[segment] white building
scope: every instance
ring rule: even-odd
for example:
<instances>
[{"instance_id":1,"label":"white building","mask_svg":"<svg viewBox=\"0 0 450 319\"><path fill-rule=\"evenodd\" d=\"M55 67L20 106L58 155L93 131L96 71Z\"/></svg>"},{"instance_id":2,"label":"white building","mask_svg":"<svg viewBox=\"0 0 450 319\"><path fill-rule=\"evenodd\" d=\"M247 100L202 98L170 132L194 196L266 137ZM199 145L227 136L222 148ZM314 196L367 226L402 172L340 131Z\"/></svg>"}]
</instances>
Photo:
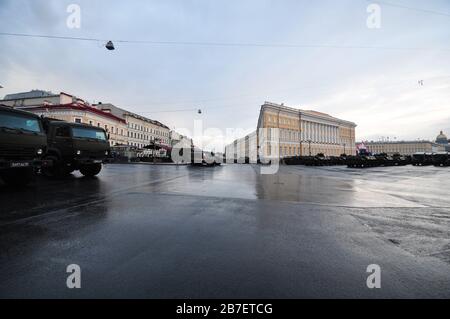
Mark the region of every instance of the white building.
<instances>
[{"instance_id":1,"label":"white building","mask_svg":"<svg viewBox=\"0 0 450 319\"><path fill-rule=\"evenodd\" d=\"M100 103L93 106L103 111L110 113L125 120L128 130L128 145L140 148L143 148L153 143L161 145L164 149L168 150L171 144L170 141L170 128L159 122L115 106L112 104L106 104Z\"/></svg>"}]
</instances>

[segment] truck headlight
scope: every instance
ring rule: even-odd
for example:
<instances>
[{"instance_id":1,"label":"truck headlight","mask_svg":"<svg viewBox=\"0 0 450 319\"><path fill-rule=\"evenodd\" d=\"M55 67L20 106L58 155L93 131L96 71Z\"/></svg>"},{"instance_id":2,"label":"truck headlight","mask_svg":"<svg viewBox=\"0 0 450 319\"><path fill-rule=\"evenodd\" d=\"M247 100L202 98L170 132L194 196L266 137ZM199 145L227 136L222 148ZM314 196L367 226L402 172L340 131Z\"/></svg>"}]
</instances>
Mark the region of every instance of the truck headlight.
<instances>
[{"instance_id":1,"label":"truck headlight","mask_svg":"<svg viewBox=\"0 0 450 319\"><path fill-rule=\"evenodd\" d=\"M42 155L43 154L43 150L42 149L38 149L36 153L38 154L36 155Z\"/></svg>"},{"instance_id":2,"label":"truck headlight","mask_svg":"<svg viewBox=\"0 0 450 319\"><path fill-rule=\"evenodd\" d=\"M81 151L79 150L77 150L76 153L76 155L81 155Z\"/></svg>"}]
</instances>

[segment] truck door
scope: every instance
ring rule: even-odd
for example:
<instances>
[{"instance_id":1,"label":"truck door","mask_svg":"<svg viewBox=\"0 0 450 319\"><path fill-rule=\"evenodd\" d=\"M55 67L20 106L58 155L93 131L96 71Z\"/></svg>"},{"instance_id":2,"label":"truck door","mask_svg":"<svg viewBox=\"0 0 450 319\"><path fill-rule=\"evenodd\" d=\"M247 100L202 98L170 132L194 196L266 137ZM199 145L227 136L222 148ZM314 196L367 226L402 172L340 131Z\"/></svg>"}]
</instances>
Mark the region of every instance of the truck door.
<instances>
[{"instance_id":1,"label":"truck door","mask_svg":"<svg viewBox=\"0 0 450 319\"><path fill-rule=\"evenodd\" d=\"M63 159L72 158L73 154L73 149L71 133L70 127L68 126L62 125L64 126L56 126L53 132L54 136L53 135L52 143L51 147L55 148L59 150L63 158Z\"/></svg>"}]
</instances>

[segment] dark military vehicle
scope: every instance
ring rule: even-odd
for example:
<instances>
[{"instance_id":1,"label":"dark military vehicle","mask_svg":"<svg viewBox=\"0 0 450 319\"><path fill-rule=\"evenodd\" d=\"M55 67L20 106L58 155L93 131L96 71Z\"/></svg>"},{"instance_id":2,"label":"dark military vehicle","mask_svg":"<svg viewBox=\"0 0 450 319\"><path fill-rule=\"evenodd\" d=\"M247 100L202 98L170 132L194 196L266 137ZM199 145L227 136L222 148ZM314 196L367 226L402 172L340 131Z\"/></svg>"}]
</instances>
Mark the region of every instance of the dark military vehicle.
<instances>
[{"instance_id":1,"label":"dark military vehicle","mask_svg":"<svg viewBox=\"0 0 450 319\"><path fill-rule=\"evenodd\" d=\"M421 152L413 154L412 159L412 165L417 166L426 166L433 165L433 154L431 153L419 153Z\"/></svg>"},{"instance_id":2,"label":"dark military vehicle","mask_svg":"<svg viewBox=\"0 0 450 319\"><path fill-rule=\"evenodd\" d=\"M102 128L93 126L50 119L44 119L44 127L47 134L48 144L48 150L45 159L53 161L53 165L42 169L42 173L48 177L61 177L69 174L78 169L84 175L88 177L94 176L100 173L103 164L110 155L110 147L107 133Z\"/></svg>"},{"instance_id":3,"label":"dark military vehicle","mask_svg":"<svg viewBox=\"0 0 450 319\"><path fill-rule=\"evenodd\" d=\"M0 177L6 184L13 185L23 185L27 184L32 180L37 169L47 162L40 161L47 150L47 141L41 119L37 116L31 113L15 109L8 107L0 106Z\"/></svg>"},{"instance_id":4,"label":"dark military vehicle","mask_svg":"<svg viewBox=\"0 0 450 319\"><path fill-rule=\"evenodd\" d=\"M372 155L368 154L360 154L360 155L349 157L347 159L347 166L350 168L366 168L382 166L381 165L380 159Z\"/></svg>"},{"instance_id":5,"label":"dark military vehicle","mask_svg":"<svg viewBox=\"0 0 450 319\"><path fill-rule=\"evenodd\" d=\"M440 152L433 155L433 165L436 166L440 167L445 166L450 166L450 153L446 152Z\"/></svg>"},{"instance_id":6,"label":"dark military vehicle","mask_svg":"<svg viewBox=\"0 0 450 319\"><path fill-rule=\"evenodd\" d=\"M399 153L394 153L392 156L394 162L394 166L405 166L411 164L412 157L407 155L402 155Z\"/></svg>"}]
</instances>

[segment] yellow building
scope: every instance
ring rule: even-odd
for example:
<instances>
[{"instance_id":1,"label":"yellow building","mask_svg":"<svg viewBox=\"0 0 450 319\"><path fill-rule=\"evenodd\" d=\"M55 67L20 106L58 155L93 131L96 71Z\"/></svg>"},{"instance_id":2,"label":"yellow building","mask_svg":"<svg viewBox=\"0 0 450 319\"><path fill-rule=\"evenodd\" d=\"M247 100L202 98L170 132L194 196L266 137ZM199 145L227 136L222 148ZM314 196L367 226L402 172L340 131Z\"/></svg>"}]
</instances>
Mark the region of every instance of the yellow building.
<instances>
[{"instance_id":1,"label":"yellow building","mask_svg":"<svg viewBox=\"0 0 450 319\"><path fill-rule=\"evenodd\" d=\"M241 162L243 158L255 158L257 153L262 158L280 158L292 156L300 156L315 155L322 153L327 156L338 156L344 153L351 154L356 154L355 139L355 123L339 119L318 111L296 109L280 104L265 102L261 107L256 132L237 140L226 147L227 158L234 158Z\"/></svg>"},{"instance_id":2,"label":"yellow building","mask_svg":"<svg viewBox=\"0 0 450 319\"><path fill-rule=\"evenodd\" d=\"M258 123L258 130L265 129L279 129L271 131L277 133L278 137L268 136L272 133L266 131L259 138L271 140L262 150L261 156L269 158L278 156L281 157L315 155L321 152L327 156L338 156L344 153L353 155L356 151L355 144L355 123L336 118L324 113L310 110L302 110L293 108L280 104L266 102L261 108ZM277 144L278 152L272 148Z\"/></svg>"},{"instance_id":3,"label":"yellow building","mask_svg":"<svg viewBox=\"0 0 450 319\"><path fill-rule=\"evenodd\" d=\"M397 153L403 155L411 155L415 153L426 153L445 152L445 146L440 144L434 143L430 141L403 141L385 142L381 141L379 142L363 142L368 152L375 154L385 153L389 155L392 155Z\"/></svg>"}]
</instances>

